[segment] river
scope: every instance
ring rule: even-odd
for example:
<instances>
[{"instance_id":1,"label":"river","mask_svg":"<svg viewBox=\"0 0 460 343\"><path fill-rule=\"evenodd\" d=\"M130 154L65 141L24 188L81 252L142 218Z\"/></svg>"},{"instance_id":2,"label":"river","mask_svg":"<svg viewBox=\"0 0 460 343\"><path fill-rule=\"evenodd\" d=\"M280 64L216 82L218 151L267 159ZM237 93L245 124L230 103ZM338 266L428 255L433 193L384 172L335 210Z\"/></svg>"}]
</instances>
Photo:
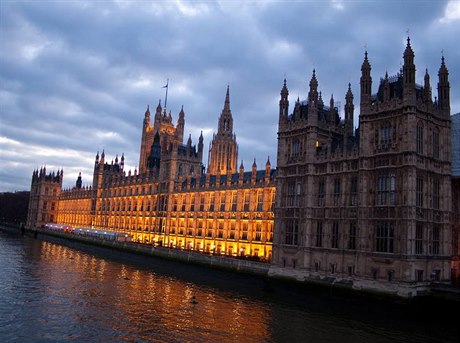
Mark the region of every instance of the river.
<instances>
[{"instance_id":1,"label":"river","mask_svg":"<svg viewBox=\"0 0 460 343\"><path fill-rule=\"evenodd\" d=\"M455 317L445 315L445 304L441 306L410 305L341 294L326 288L318 289L270 283L259 277L238 274L152 258L142 257L74 243L59 244L52 240L43 240L0 232L0 342L9 342L207 342L458 342L459 330Z\"/></svg>"}]
</instances>

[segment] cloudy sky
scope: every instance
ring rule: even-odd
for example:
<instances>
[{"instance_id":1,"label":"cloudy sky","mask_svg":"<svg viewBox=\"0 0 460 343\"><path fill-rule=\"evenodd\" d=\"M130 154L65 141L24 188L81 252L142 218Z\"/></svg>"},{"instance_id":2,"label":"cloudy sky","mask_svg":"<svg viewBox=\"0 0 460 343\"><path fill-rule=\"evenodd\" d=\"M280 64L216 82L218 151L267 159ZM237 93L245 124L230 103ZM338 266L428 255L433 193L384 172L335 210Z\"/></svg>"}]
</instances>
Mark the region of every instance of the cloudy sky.
<instances>
[{"instance_id":1,"label":"cloudy sky","mask_svg":"<svg viewBox=\"0 0 460 343\"><path fill-rule=\"evenodd\" d=\"M429 70L434 95L436 95L437 74L443 50L450 76L452 113L460 112L460 2L431 0L340 1L95 1L1 1L0 12L0 191L29 190L32 170L43 165L50 169L64 168L64 187L74 186L78 172L82 172L84 184L90 184L95 153L104 150L109 161L124 152L128 169L137 168L143 115L148 104L155 108L159 100L165 97L163 86L169 78L168 106L175 122L183 104L186 116L185 135L191 134L195 144L202 129L207 147L223 107L226 88L229 83L231 104L240 157L248 169L254 157L262 169L269 155L273 166L276 162L277 128L279 92L286 75L292 105L297 97L306 98L312 70L315 69L324 100L327 104L332 93L342 106L349 81L355 96L355 118L359 113L359 84L360 70L366 45L372 67L373 91L386 71L392 76L400 70L408 29L415 55L418 83L422 84L425 67Z\"/></svg>"}]
</instances>

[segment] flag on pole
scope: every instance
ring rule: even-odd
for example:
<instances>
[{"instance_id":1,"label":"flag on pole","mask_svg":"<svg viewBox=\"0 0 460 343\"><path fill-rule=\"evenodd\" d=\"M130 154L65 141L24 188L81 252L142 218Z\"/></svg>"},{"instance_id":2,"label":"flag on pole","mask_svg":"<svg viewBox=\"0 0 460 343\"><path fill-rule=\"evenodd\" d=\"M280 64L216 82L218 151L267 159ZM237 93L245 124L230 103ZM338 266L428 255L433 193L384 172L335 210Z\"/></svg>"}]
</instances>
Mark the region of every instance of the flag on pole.
<instances>
[{"instance_id":1,"label":"flag on pole","mask_svg":"<svg viewBox=\"0 0 460 343\"><path fill-rule=\"evenodd\" d=\"M167 102L168 89L169 83L169 79L167 79L167 84L161 88L166 88L165 101L165 108L166 110Z\"/></svg>"}]
</instances>

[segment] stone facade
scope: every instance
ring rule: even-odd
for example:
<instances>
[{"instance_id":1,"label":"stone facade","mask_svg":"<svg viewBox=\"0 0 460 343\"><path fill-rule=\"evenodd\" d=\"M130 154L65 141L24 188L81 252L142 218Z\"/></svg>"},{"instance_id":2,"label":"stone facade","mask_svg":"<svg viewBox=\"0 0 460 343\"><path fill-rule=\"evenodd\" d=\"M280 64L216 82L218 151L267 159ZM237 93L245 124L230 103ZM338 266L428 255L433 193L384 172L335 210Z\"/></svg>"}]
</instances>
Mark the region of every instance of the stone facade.
<instances>
[{"instance_id":1,"label":"stone facade","mask_svg":"<svg viewBox=\"0 0 460 343\"><path fill-rule=\"evenodd\" d=\"M353 131L354 98L349 85L345 98L345 118L341 121L332 96L329 107L324 105L315 72L312 76L307 100L295 102L293 112L289 114L288 88L285 81L281 91L279 110L277 193L275 212L275 233L271 274L289 276L302 280L315 279L352 284L354 288L376 289L408 296L425 291L432 281L450 282L451 232L451 176L450 108L448 75L443 56L439 74L437 101L433 101L429 74L426 70L423 87L415 83L414 53L408 38L404 56L404 65L398 74L381 78L377 93L372 94L371 66L366 53L362 64L359 127Z\"/></svg>"},{"instance_id":2,"label":"stone facade","mask_svg":"<svg viewBox=\"0 0 460 343\"><path fill-rule=\"evenodd\" d=\"M220 255L249 257L253 259L267 261L271 260L274 221L273 208L275 197L275 171L268 160L264 169L258 171L255 160L250 171L245 171L243 163L236 172L237 148L230 105L228 87L224 107L219 119L218 132L214 137L211 145L209 166L206 172L202 164L203 136L199 137L197 149L189 136L187 144L182 144L185 119L183 108L179 114L177 124L173 124L171 114L158 105L152 126L149 107L144 116L140 152L139 171L125 173L124 167L125 155L108 163L104 152L96 154L92 186L83 187L80 175L72 189L62 190L63 171L45 176L46 170L34 171L32 179L32 194L29 206L28 227L36 227L52 221L77 227L88 227L130 233L139 242Z\"/></svg>"},{"instance_id":3,"label":"stone facade","mask_svg":"<svg viewBox=\"0 0 460 343\"><path fill-rule=\"evenodd\" d=\"M63 171L47 175L44 169L33 172L28 220L29 228L49 222L127 232L138 242L228 256L244 256L272 262L269 274L299 279L345 283L357 289L378 290L411 297L428 290L432 282L450 283L451 273L458 273L458 182L451 183L451 124L448 73L443 56L438 74L437 97L433 102L429 74L425 72L423 87L415 83L414 53L408 40L404 55L404 64L398 74L381 78L376 94L372 92L371 66L366 51L361 70L359 127L354 129L354 97L349 83L345 97L344 118L340 118L338 104L331 95L328 106L324 104L315 71L312 76L307 100L295 101L293 111L289 113L289 92L284 79L279 107L278 155L276 173L268 159L264 170L258 170L255 160L250 171L246 171L242 163L236 171L238 150L233 124L228 87L217 131L210 145L207 169L202 165L203 135L198 138L198 146L192 144L191 136L183 145L185 114L181 109L175 126L170 112L158 105L152 126L149 107L144 115L138 172L124 171L124 155L108 164L104 152L96 155L92 185L84 188L80 176L73 189L62 190ZM452 239L452 221L456 224Z\"/></svg>"},{"instance_id":4,"label":"stone facade","mask_svg":"<svg viewBox=\"0 0 460 343\"><path fill-rule=\"evenodd\" d=\"M210 144L208 162L208 172L212 174L218 174L237 173L237 165L238 147L236 141L236 137L233 131L233 120L230 108L229 88L228 86L225 101L224 108L219 118L217 134L214 134L212 141Z\"/></svg>"},{"instance_id":5,"label":"stone facade","mask_svg":"<svg viewBox=\"0 0 460 343\"><path fill-rule=\"evenodd\" d=\"M460 177L460 113L456 113L451 117L452 127L452 176Z\"/></svg>"},{"instance_id":6,"label":"stone facade","mask_svg":"<svg viewBox=\"0 0 460 343\"><path fill-rule=\"evenodd\" d=\"M26 225L29 227L35 226L39 227L49 222L56 222L59 212L59 200L62 190L63 170L56 172L58 173L51 172L46 175L46 167L44 167L39 170L34 170L32 177L31 187Z\"/></svg>"},{"instance_id":7,"label":"stone facade","mask_svg":"<svg viewBox=\"0 0 460 343\"><path fill-rule=\"evenodd\" d=\"M460 176L452 177L452 243L452 282L458 286L460 286Z\"/></svg>"}]
</instances>

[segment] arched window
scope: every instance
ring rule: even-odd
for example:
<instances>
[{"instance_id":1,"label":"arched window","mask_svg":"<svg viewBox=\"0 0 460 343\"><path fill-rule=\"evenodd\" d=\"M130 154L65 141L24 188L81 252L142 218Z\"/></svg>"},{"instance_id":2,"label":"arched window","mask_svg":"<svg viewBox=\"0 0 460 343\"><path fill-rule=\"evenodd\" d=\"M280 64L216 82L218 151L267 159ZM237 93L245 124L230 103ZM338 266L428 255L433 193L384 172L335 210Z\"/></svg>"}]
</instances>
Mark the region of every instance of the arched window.
<instances>
[{"instance_id":1,"label":"arched window","mask_svg":"<svg viewBox=\"0 0 460 343\"><path fill-rule=\"evenodd\" d=\"M433 158L439 158L439 131L436 127L433 131L432 142L432 154Z\"/></svg>"},{"instance_id":2,"label":"arched window","mask_svg":"<svg viewBox=\"0 0 460 343\"><path fill-rule=\"evenodd\" d=\"M299 139L295 138L292 143L291 152L291 156L294 157L299 157L300 155L300 143Z\"/></svg>"},{"instance_id":3,"label":"arched window","mask_svg":"<svg viewBox=\"0 0 460 343\"><path fill-rule=\"evenodd\" d=\"M391 144L392 142L392 128L391 124L387 122L381 127L380 134L380 144L384 145Z\"/></svg>"},{"instance_id":4,"label":"arched window","mask_svg":"<svg viewBox=\"0 0 460 343\"><path fill-rule=\"evenodd\" d=\"M420 122L417 126L416 141L417 149L417 153L421 155L423 154L424 150L424 129L422 124Z\"/></svg>"}]
</instances>

